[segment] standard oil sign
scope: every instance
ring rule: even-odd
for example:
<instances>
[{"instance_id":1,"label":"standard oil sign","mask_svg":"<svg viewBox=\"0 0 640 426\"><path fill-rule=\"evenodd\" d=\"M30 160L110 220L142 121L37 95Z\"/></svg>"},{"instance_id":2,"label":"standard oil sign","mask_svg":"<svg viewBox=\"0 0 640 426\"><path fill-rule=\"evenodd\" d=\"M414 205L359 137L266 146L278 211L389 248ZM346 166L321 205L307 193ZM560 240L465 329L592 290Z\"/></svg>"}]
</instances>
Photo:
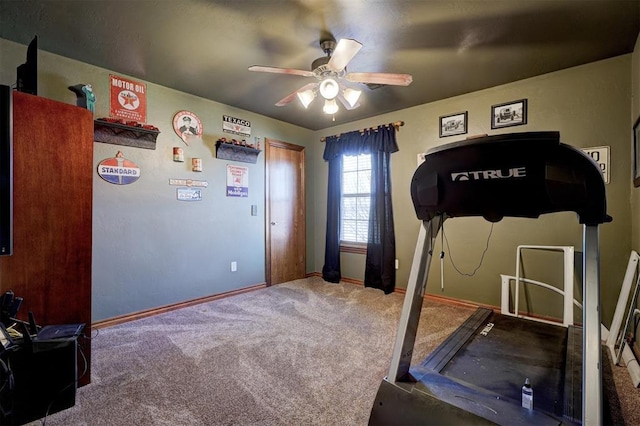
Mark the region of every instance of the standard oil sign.
<instances>
[{"instance_id":1,"label":"standard oil sign","mask_svg":"<svg viewBox=\"0 0 640 426\"><path fill-rule=\"evenodd\" d=\"M98 166L98 173L101 178L110 183L120 185L125 185L130 184L138 180L140 176L140 170L136 164L129 160L125 159L122 152L118 151L115 157L106 159L101 161Z\"/></svg>"}]
</instances>

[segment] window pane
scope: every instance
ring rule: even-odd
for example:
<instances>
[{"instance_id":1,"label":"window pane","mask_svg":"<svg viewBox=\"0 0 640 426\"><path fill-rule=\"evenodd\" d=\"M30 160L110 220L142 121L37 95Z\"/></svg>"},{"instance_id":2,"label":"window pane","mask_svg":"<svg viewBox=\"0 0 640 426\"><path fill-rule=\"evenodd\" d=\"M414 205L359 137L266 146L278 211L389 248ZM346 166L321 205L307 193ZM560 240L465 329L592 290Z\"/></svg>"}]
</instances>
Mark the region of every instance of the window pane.
<instances>
[{"instance_id":1,"label":"window pane","mask_svg":"<svg viewBox=\"0 0 640 426\"><path fill-rule=\"evenodd\" d=\"M356 220L346 220L342 219L342 226L341 239L345 241L356 241Z\"/></svg>"},{"instance_id":2,"label":"window pane","mask_svg":"<svg viewBox=\"0 0 640 426\"><path fill-rule=\"evenodd\" d=\"M368 223L369 217L370 201L370 197L357 197L357 220L364 221Z\"/></svg>"},{"instance_id":3,"label":"window pane","mask_svg":"<svg viewBox=\"0 0 640 426\"><path fill-rule=\"evenodd\" d=\"M342 207L343 208L342 215L343 219L351 219L355 220L359 215L359 211L357 210L358 204L358 199L354 197L349 197L347 198L343 198L343 202Z\"/></svg>"},{"instance_id":4,"label":"window pane","mask_svg":"<svg viewBox=\"0 0 640 426\"><path fill-rule=\"evenodd\" d=\"M371 168L371 158L370 154L363 154L359 156L358 157L358 170L370 170Z\"/></svg>"},{"instance_id":5,"label":"window pane","mask_svg":"<svg viewBox=\"0 0 640 426\"><path fill-rule=\"evenodd\" d=\"M343 156L343 172L354 171L358 170L358 156L345 156L347 155Z\"/></svg>"},{"instance_id":6,"label":"window pane","mask_svg":"<svg viewBox=\"0 0 640 426\"><path fill-rule=\"evenodd\" d=\"M357 181L358 187L356 192L361 193L369 194L371 191L371 170L360 171L360 169L357 173Z\"/></svg>"},{"instance_id":7,"label":"window pane","mask_svg":"<svg viewBox=\"0 0 640 426\"><path fill-rule=\"evenodd\" d=\"M351 242L357 242L366 243L368 238L371 180L371 160L369 154L364 154L357 156L343 156L342 203L341 232L341 240Z\"/></svg>"},{"instance_id":8,"label":"window pane","mask_svg":"<svg viewBox=\"0 0 640 426\"><path fill-rule=\"evenodd\" d=\"M348 172L343 173L343 194L356 194L358 191L358 181L357 183L358 175L358 171Z\"/></svg>"}]
</instances>

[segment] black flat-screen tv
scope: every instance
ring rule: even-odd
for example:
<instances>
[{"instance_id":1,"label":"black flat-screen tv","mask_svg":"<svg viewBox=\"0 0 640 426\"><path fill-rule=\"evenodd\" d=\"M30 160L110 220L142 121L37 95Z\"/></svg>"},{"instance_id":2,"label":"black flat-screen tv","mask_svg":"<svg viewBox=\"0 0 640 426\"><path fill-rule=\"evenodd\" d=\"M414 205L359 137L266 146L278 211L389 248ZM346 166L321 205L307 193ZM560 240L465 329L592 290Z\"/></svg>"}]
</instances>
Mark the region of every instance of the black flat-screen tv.
<instances>
[{"instance_id":1,"label":"black flat-screen tv","mask_svg":"<svg viewBox=\"0 0 640 426\"><path fill-rule=\"evenodd\" d=\"M28 46L27 53L26 62L18 66L17 71L17 75L16 88L18 91L28 93L33 95L37 95L37 68L38 70L37 61L38 39L36 35Z\"/></svg>"},{"instance_id":2,"label":"black flat-screen tv","mask_svg":"<svg viewBox=\"0 0 640 426\"><path fill-rule=\"evenodd\" d=\"M13 94L11 88L4 85L0 85L0 255L12 255L13 247L12 229L13 225L13 131Z\"/></svg>"}]
</instances>

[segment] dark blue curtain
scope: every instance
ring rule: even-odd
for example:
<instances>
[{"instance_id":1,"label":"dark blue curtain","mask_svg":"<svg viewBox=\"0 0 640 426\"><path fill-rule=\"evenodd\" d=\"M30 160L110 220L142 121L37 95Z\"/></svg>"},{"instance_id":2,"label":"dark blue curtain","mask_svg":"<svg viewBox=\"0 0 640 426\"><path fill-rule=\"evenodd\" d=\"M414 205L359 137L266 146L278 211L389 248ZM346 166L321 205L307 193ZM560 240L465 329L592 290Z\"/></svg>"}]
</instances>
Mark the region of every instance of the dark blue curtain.
<instances>
[{"instance_id":1,"label":"dark blue curtain","mask_svg":"<svg viewBox=\"0 0 640 426\"><path fill-rule=\"evenodd\" d=\"M368 239L364 286L381 289L387 294L394 291L396 278L395 261L396 256L394 222L391 195L390 154L398 150L395 135L395 128L391 127L392 131L376 132L368 136L386 140L376 143L380 146L393 149L391 150L372 150L371 155L371 201L370 205Z\"/></svg>"},{"instance_id":2,"label":"dark blue curtain","mask_svg":"<svg viewBox=\"0 0 640 426\"><path fill-rule=\"evenodd\" d=\"M340 266L340 218L342 182L342 155L350 155L371 154L372 171L371 198L367 252L365 272L365 286L382 289L387 294L395 289L395 238L391 200L390 154L398 150L395 134L396 128L390 125L367 130L363 132L356 131L327 138L323 157L329 164L327 211L327 224L325 254L325 263L323 267L323 279L330 282L339 282L341 277Z\"/></svg>"},{"instance_id":3,"label":"dark blue curtain","mask_svg":"<svg viewBox=\"0 0 640 426\"><path fill-rule=\"evenodd\" d=\"M329 169L328 182L327 215L325 253L325 262L322 271L323 280L337 284L341 279L340 256L340 219L341 215L342 177L342 156L338 155L327 160ZM332 143L327 137L326 142L327 146ZM325 156L327 151L325 146Z\"/></svg>"}]
</instances>

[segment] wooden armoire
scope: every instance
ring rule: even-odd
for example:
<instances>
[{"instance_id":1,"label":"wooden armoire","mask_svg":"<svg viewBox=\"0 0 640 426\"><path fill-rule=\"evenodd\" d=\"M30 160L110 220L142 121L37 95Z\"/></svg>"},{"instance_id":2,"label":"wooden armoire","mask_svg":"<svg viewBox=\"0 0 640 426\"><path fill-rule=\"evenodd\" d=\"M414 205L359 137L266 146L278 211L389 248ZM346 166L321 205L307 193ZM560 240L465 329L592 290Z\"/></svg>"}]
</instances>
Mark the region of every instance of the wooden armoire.
<instances>
[{"instance_id":1,"label":"wooden armoire","mask_svg":"<svg viewBox=\"0 0 640 426\"><path fill-rule=\"evenodd\" d=\"M88 110L52 100L19 92L13 92L13 255L0 257L0 293L10 290L24 299L18 315L19 319L27 320L29 311L33 312L37 323L41 325L75 323L85 323L85 336L91 336L92 191L93 159L93 115ZM90 383L90 339L79 338L79 343L86 361L86 371L80 380L79 385ZM78 356L78 374L85 372L85 360Z\"/></svg>"}]
</instances>

